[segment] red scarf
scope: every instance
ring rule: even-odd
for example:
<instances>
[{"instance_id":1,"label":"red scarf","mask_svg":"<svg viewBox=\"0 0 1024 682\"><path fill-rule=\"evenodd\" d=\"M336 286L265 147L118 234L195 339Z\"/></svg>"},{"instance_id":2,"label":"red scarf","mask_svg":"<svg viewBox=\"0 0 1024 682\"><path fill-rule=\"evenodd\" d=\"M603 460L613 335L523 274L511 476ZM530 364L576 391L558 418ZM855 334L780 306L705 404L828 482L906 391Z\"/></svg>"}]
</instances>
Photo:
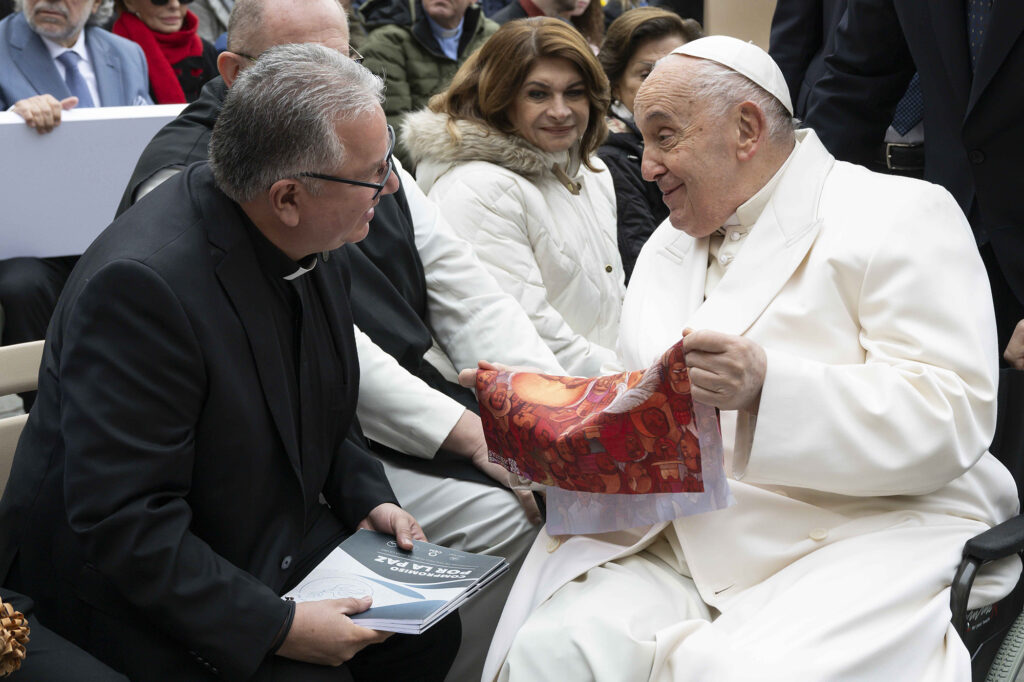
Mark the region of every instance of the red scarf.
<instances>
[{"instance_id":1,"label":"red scarf","mask_svg":"<svg viewBox=\"0 0 1024 682\"><path fill-rule=\"evenodd\" d=\"M126 38L140 45L145 55L148 67L150 86L157 104L186 103L185 95L172 65L188 57L202 55L203 49L202 41L197 33L198 18L188 10L184 19L182 28L175 32L167 34L154 31L144 24L140 18L123 11L112 28L113 33Z\"/></svg>"}]
</instances>

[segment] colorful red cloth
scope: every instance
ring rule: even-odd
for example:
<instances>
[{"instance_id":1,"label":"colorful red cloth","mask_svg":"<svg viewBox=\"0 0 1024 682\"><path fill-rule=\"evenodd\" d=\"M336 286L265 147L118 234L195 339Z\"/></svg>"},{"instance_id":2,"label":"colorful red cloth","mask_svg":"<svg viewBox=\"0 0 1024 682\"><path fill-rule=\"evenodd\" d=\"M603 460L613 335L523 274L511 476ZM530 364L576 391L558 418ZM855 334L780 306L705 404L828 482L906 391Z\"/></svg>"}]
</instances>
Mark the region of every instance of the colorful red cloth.
<instances>
[{"instance_id":1,"label":"colorful red cloth","mask_svg":"<svg viewBox=\"0 0 1024 682\"><path fill-rule=\"evenodd\" d=\"M565 377L515 371L477 370L476 388L490 460L531 481L568 490L610 494L687 493L704 491L698 433L694 421L688 374L680 341L665 352L658 362L646 370L592 378Z\"/></svg>"},{"instance_id":2,"label":"colorful red cloth","mask_svg":"<svg viewBox=\"0 0 1024 682\"><path fill-rule=\"evenodd\" d=\"M203 51L202 41L197 32L198 22L196 15L187 11L181 30L167 34L153 31L137 17L127 12L122 12L112 27L112 32L140 44L146 58L152 95L156 104L186 103L186 98L174 66L186 58L201 56Z\"/></svg>"}]
</instances>

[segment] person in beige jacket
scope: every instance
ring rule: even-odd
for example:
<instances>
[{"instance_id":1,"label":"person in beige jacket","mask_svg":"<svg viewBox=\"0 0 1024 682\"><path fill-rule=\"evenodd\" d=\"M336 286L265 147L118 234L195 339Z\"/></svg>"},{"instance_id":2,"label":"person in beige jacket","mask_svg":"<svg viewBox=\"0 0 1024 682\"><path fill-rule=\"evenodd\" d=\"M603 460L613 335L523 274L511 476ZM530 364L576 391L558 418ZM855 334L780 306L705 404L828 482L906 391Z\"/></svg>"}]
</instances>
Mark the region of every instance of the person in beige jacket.
<instances>
[{"instance_id":1,"label":"person in beige jacket","mask_svg":"<svg viewBox=\"0 0 1024 682\"><path fill-rule=\"evenodd\" d=\"M877 174L831 157L812 130L793 131L790 100L780 71L763 50L720 35L691 42L660 62L636 95L636 119L645 139L644 175L659 184L671 214L642 250L625 300L620 337L623 360L630 370L645 367L683 334L694 400L719 408L733 506L646 528L566 539L540 534L514 586L484 667L487 680L969 680L969 655L949 622L949 587L965 541L1017 512L1016 488L1007 470L988 452L996 415L997 348L991 294L966 220L948 191L926 182ZM971 607L990 603L1009 592L1021 569L1013 556L978 579Z\"/></svg>"},{"instance_id":2,"label":"person in beige jacket","mask_svg":"<svg viewBox=\"0 0 1024 682\"><path fill-rule=\"evenodd\" d=\"M417 168L416 181L442 210L457 234L471 243L474 250L505 291L520 302L558 361L571 375L590 376L619 366L614 349L624 289L624 275L616 240L616 204L612 180L604 164L594 154L605 134L604 114L609 102L607 79L582 37L567 23L546 17L504 25L458 72L450 88L432 101L431 108L406 116L404 139Z\"/></svg>"}]
</instances>

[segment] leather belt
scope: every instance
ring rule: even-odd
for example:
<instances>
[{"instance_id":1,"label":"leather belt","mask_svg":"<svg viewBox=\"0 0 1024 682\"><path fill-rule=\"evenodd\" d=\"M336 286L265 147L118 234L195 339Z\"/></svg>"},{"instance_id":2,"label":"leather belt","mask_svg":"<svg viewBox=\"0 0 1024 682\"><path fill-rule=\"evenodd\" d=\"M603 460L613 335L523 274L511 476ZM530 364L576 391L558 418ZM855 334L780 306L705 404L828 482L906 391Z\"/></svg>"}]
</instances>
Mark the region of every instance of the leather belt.
<instances>
[{"instance_id":1,"label":"leather belt","mask_svg":"<svg viewBox=\"0 0 1024 682\"><path fill-rule=\"evenodd\" d=\"M901 143L883 143L881 150L881 162L888 170L903 171L921 171L924 167L924 144L920 143L915 144Z\"/></svg>"}]
</instances>

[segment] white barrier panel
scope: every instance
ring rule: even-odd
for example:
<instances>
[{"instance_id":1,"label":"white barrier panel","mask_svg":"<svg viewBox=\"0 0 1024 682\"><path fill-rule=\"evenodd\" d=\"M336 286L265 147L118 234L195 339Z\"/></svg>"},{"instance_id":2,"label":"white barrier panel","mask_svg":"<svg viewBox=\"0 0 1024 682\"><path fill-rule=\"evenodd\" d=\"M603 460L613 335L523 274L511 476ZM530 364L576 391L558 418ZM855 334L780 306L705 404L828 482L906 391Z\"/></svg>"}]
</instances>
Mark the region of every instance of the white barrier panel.
<instances>
[{"instance_id":1,"label":"white barrier panel","mask_svg":"<svg viewBox=\"0 0 1024 682\"><path fill-rule=\"evenodd\" d=\"M141 152L159 129L179 114L185 104L89 108L64 111L61 124L49 134L40 135L26 125L21 117L11 112L0 112L0 259L22 256L55 256L80 254L111 221Z\"/></svg>"}]
</instances>

